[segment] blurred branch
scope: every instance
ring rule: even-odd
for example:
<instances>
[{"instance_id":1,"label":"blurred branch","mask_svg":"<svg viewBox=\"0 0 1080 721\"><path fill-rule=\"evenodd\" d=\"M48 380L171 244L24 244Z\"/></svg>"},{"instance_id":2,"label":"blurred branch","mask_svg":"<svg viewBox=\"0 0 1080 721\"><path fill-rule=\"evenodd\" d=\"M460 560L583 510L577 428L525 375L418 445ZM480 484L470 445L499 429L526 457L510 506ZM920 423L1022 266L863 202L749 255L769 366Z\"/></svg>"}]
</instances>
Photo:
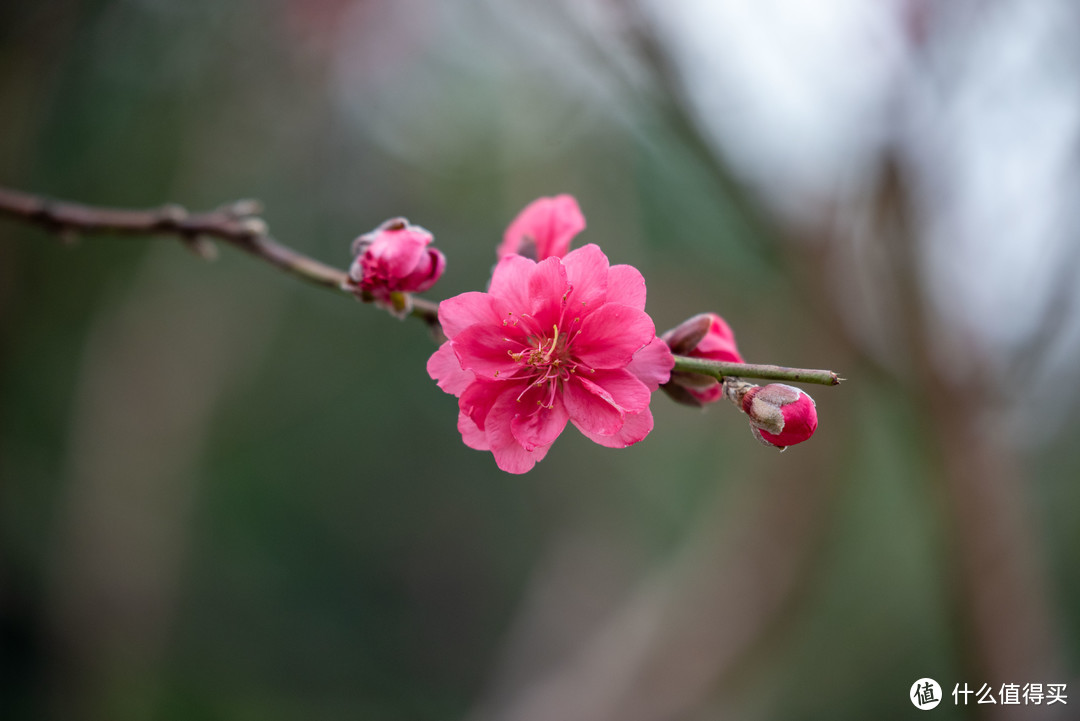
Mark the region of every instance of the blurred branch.
<instances>
[{"instance_id":1,"label":"blurred branch","mask_svg":"<svg viewBox=\"0 0 1080 721\"><path fill-rule=\"evenodd\" d=\"M99 207L52 199L0 187L0 215L39 225L67 240L73 240L82 234L166 235L177 237L186 247L207 260L215 257L215 248L207 240L212 238L232 245L308 282L352 296L354 292L346 286L348 273L304 255L276 241L269 235L267 225L259 216L263 208L254 200L235 201L208 212L192 213L180 205L168 204L156 208L140 210ZM439 329L438 304L419 298L411 298L411 315L422 320L433 329Z\"/></svg>"},{"instance_id":2,"label":"blurred branch","mask_svg":"<svg viewBox=\"0 0 1080 721\"><path fill-rule=\"evenodd\" d=\"M647 77L647 83L637 82L610 49L590 35L585 27L566 12L574 3L538 3L551 11L563 8L563 12L553 12L551 17L560 23L559 30L575 40L577 49L630 99L638 101L634 111L650 117L660 126L667 128L715 185L718 197L728 201L743 232L735 235L747 250L763 261L775 266L781 262L779 229L763 211L759 203L726 163L720 161L718 152L693 112L673 61L668 57L638 0L615 0L607 8L617 14L620 27L625 31L620 37L630 53L641 62L638 67Z\"/></svg>"},{"instance_id":3,"label":"blurred branch","mask_svg":"<svg viewBox=\"0 0 1080 721\"><path fill-rule=\"evenodd\" d=\"M920 264L915 200L898 149L891 149L884 156L875 198L874 227L887 254L889 273L904 316L897 321L911 356L906 362L912 368L929 430L928 437L937 454L947 522L949 560L952 565L953 625L962 665L970 676L987 679L993 686L1015 678L1053 676L1060 666L1046 573L1040 562L1039 543L1025 489L1024 467L1008 444L1000 442L983 423L992 395L985 391L993 379L984 361L968 342L952 355L964 364L965 375L957 380L934 356L942 333L935 325L925 278ZM1022 710L1003 707L980 712L980 717L1002 721L1028 718Z\"/></svg>"},{"instance_id":4,"label":"blurred branch","mask_svg":"<svg viewBox=\"0 0 1080 721\"><path fill-rule=\"evenodd\" d=\"M884 155L877 196L872 199L872 232L889 260L874 288L893 294L901 309L895 333L903 338L904 368L899 373L880 364L849 324L841 322L844 315L831 299L835 273L826 260L845 229L824 227L805 238L805 229L772 228L765 218L760 227L762 242L781 270L795 280L804 298L820 316L837 319L818 327L832 335L830 347L846 349L921 400L933 427L931 438L938 443L941 480L947 499L948 524L954 534L951 560L957 570L955 619L964 666L969 675L1003 681L1012 678L1036 677L1057 665L1059 654L1046 590L1048 581L1039 563L1038 542L1025 503L1023 469L1009 446L989 436L980 424L987 405L986 369L965 353L965 378L957 383L934 355L942 341L920 270L917 220L899 147ZM693 112L679 68L639 0L617 0L629 44L656 82L652 100L693 150L710 150L701 154L718 180L732 176L722 149L709 142L705 128ZM1058 280L1043 334L1057 332L1070 285ZM727 619L735 627L745 622L745 615ZM1009 708L991 711L1008 718ZM745 207L758 212L751 197ZM788 242L806 239L814 243Z\"/></svg>"},{"instance_id":5,"label":"blurred branch","mask_svg":"<svg viewBox=\"0 0 1080 721\"><path fill-rule=\"evenodd\" d=\"M775 265L780 264L780 230L769 218L744 184L737 178L728 164L721 161L719 151L709 139L708 133L693 110L693 106L674 60L664 47L640 0L619 0L613 5L622 12L627 32L625 38L655 80L649 88L652 92L652 101L668 126L685 144L687 148L702 164L724 196L730 199L739 212L740 218L761 257Z\"/></svg>"}]
</instances>

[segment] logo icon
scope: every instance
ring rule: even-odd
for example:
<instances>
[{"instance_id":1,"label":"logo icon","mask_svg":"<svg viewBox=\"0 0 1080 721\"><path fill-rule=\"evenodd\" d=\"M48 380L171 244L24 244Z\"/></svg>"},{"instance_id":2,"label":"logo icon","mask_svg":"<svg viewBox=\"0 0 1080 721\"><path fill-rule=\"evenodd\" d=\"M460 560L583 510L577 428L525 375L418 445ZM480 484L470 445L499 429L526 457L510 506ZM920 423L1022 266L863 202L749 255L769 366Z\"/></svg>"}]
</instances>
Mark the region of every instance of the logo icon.
<instances>
[{"instance_id":1,"label":"logo icon","mask_svg":"<svg viewBox=\"0 0 1080 721\"><path fill-rule=\"evenodd\" d=\"M929 710L938 706L942 699L942 691L940 685L934 680L930 678L922 678L915 682L911 687L909 697L915 707L921 710Z\"/></svg>"}]
</instances>

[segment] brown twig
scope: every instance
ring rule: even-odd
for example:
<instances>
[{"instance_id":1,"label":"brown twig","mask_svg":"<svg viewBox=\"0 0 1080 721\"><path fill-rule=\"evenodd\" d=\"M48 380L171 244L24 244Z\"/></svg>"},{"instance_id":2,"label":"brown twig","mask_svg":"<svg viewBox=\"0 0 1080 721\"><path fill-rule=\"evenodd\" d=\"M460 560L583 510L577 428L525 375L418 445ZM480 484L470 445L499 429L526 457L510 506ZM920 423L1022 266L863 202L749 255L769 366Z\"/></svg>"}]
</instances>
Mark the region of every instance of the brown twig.
<instances>
[{"instance_id":1,"label":"brown twig","mask_svg":"<svg viewBox=\"0 0 1080 721\"><path fill-rule=\"evenodd\" d=\"M157 208L138 210L91 206L58 200L0 187L0 215L39 225L66 238L85 234L168 235L175 237L203 258L213 258L214 248L207 239L213 239L230 244L308 282L350 295L355 295L348 285L348 273L304 255L276 241L269 235L267 225L259 215L263 210L258 202L250 200L234 201L209 212L193 213L178 204L167 204ZM438 304L419 298L412 298L410 314L424 321L434 332L439 331Z\"/></svg>"}]
</instances>

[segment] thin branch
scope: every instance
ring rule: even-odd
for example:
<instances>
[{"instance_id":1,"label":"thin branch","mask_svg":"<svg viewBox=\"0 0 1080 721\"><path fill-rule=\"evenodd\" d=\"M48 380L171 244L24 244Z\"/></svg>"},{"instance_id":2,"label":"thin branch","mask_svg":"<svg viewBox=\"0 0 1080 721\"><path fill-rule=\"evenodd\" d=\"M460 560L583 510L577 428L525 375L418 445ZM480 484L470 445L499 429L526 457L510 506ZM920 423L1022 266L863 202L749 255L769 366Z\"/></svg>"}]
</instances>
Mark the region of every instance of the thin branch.
<instances>
[{"instance_id":1,"label":"thin branch","mask_svg":"<svg viewBox=\"0 0 1080 721\"><path fill-rule=\"evenodd\" d=\"M62 236L85 234L168 235L176 237L202 257L212 257L213 248L206 240L211 238L230 244L308 282L355 297L347 272L306 256L276 241L269 235L266 224L258 215L262 210L257 202L248 200L236 201L209 212L193 213L178 205L170 204L153 209L139 210L98 207L57 200L0 187L0 214L39 225ZM725 363L676 355L676 370L708 375L721 380L727 376L834 385L841 383L839 377L833 371L791 368L769 365ZM442 336L438 315L438 303L410 296L407 300L408 314L424 321L439 340ZM362 293L359 298L368 302L374 299Z\"/></svg>"},{"instance_id":2,"label":"thin branch","mask_svg":"<svg viewBox=\"0 0 1080 721\"><path fill-rule=\"evenodd\" d=\"M773 365L723 362L685 356L676 355L674 370L708 375L722 381L726 377L738 377L808 383L832 386L839 385L842 380L835 371L794 368Z\"/></svg>"},{"instance_id":3,"label":"thin branch","mask_svg":"<svg viewBox=\"0 0 1080 721\"><path fill-rule=\"evenodd\" d=\"M212 258L214 248L206 241L211 238L234 246L308 282L352 296L354 292L347 286L348 272L304 255L276 241L269 235L266 223L258 216L263 210L256 201L242 200L227 204L209 212L193 213L179 205L169 204L157 208L140 210L99 207L52 199L0 187L0 214L39 225L64 237L86 234L173 235L201 257ZM439 331L438 304L418 298L411 298L411 315L422 320L434 331ZM360 296L367 302L372 298Z\"/></svg>"}]
</instances>

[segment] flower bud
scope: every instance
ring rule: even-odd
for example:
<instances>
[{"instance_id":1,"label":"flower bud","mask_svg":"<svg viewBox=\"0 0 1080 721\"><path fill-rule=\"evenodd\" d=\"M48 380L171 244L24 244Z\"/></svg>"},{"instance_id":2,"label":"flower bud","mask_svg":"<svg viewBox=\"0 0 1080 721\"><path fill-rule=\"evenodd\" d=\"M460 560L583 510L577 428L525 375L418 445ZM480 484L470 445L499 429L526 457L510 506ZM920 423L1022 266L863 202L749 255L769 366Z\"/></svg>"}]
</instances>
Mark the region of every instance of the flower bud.
<instances>
[{"instance_id":1,"label":"flower bud","mask_svg":"<svg viewBox=\"0 0 1080 721\"><path fill-rule=\"evenodd\" d=\"M818 423L815 403L811 397L799 388L783 384L770 384L763 387L757 386L741 389L735 394L742 410L749 416L752 430L756 438L763 443L783 449L809 439L815 431Z\"/></svg>"},{"instance_id":2,"label":"flower bud","mask_svg":"<svg viewBox=\"0 0 1080 721\"><path fill-rule=\"evenodd\" d=\"M373 231L358 237L351 248L355 258L349 270L348 288L365 300L371 300L399 315L405 315L409 306L404 294L424 291L432 287L445 269L445 256L437 249L428 247L434 237L424 228L409 224L405 218L395 218L385 222Z\"/></svg>"},{"instance_id":3,"label":"flower bud","mask_svg":"<svg viewBox=\"0 0 1080 721\"><path fill-rule=\"evenodd\" d=\"M737 349L733 332L725 320L715 313L703 313L692 317L661 336L674 354L725 362L744 363ZM673 400L687 405L700 406L719 400L723 395L720 384L716 379L702 374L676 371L671 374L671 381L662 387Z\"/></svg>"}]
</instances>

